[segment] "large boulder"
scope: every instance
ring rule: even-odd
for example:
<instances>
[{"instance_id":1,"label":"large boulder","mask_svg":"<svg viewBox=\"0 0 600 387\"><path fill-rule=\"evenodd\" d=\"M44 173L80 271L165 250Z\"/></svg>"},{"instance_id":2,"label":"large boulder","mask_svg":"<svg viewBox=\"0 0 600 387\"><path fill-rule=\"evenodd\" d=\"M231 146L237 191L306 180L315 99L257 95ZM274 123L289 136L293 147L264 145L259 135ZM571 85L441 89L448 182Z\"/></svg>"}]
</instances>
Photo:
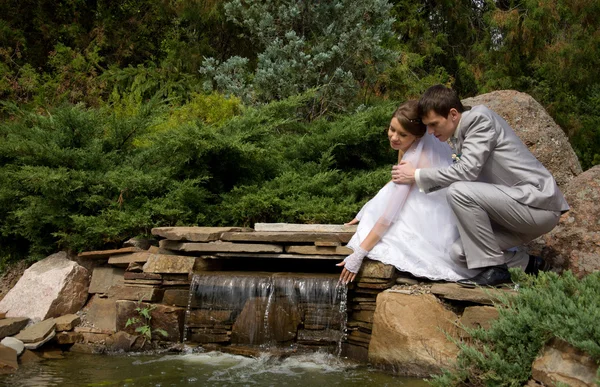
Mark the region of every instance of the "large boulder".
<instances>
[{"instance_id":1,"label":"large boulder","mask_svg":"<svg viewBox=\"0 0 600 387\"><path fill-rule=\"evenodd\" d=\"M544 257L550 261L554 267L561 269L570 269L579 277L600 269L600 204L600 165L588 170L569 182L563 189L564 194L571 209L561 217L559 224L554 230L543 236L545 246L542 251Z\"/></svg>"},{"instance_id":2,"label":"large boulder","mask_svg":"<svg viewBox=\"0 0 600 387\"><path fill-rule=\"evenodd\" d=\"M27 317L35 321L40 321L48 318L78 312L87 300L89 280L88 271L77 263L69 259L65 252L58 252L34 264L26 270L17 283L0 302L0 312L6 312L6 317Z\"/></svg>"},{"instance_id":3,"label":"large boulder","mask_svg":"<svg viewBox=\"0 0 600 387\"><path fill-rule=\"evenodd\" d=\"M532 375L533 379L547 386L554 386L560 384L579 387L595 386L598 366L594 360L588 355L564 341L556 338L548 343L542 350L541 353L532 365Z\"/></svg>"},{"instance_id":4,"label":"large boulder","mask_svg":"<svg viewBox=\"0 0 600 387\"><path fill-rule=\"evenodd\" d=\"M565 134L540 104L527 94L511 90L501 90L462 100L463 104L469 106L484 105L496 112L508 122L533 154L554 176L560 188L582 172L581 166Z\"/></svg>"},{"instance_id":5,"label":"large boulder","mask_svg":"<svg viewBox=\"0 0 600 387\"><path fill-rule=\"evenodd\" d=\"M458 347L445 336L449 334L456 337L457 331L455 323L458 318L456 314L445 308L439 300L431 294L411 295L394 292L382 292L377 297L377 305L374 318L372 334L368 353L369 361L374 365L388 369L394 370L402 374L423 377L440 372L442 368L450 366L456 359L458 352Z\"/></svg>"}]
</instances>

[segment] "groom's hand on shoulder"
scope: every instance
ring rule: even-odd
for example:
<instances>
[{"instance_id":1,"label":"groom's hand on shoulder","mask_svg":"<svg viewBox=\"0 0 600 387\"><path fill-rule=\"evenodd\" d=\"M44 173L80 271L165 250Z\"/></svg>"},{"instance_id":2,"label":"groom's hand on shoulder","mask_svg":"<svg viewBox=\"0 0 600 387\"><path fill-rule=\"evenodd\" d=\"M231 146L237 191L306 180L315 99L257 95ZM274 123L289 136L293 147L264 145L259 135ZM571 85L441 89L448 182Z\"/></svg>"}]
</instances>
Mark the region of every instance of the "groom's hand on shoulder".
<instances>
[{"instance_id":1,"label":"groom's hand on shoulder","mask_svg":"<svg viewBox=\"0 0 600 387\"><path fill-rule=\"evenodd\" d=\"M398 165L394 165L392 169L392 181L397 184L411 184L415 182L415 169L411 162L403 161Z\"/></svg>"}]
</instances>

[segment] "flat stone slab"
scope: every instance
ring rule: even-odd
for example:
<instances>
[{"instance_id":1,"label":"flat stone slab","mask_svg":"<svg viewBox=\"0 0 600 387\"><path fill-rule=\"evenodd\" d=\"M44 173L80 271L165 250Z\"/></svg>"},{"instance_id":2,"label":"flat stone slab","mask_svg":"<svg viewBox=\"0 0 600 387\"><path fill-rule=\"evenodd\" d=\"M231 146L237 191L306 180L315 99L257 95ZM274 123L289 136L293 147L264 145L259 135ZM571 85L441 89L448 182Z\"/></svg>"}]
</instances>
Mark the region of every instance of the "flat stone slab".
<instances>
[{"instance_id":1,"label":"flat stone slab","mask_svg":"<svg viewBox=\"0 0 600 387\"><path fill-rule=\"evenodd\" d=\"M431 293L442 298L461 301L467 301L482 304L491 305L498 300L498 295L509 294L515 294L514 290L509 290L493 288L466 288L454 283L442 283L438 284L434 284L431 288Z\"/></svg>"},{"instance_id":2,"label":"flat stone slab","mask_svg":"<svg viewBox=\"0 0 600 387\"><path fill-rule=\"evenodd\" d=\"M197 259L202 259L196 257L172 255L151 255L143 267L144 273L153 273L157 274L168 273L182 273L186 274L192 272L194 268Z\"/></svg>"},{"instance_id":3,"label":"flat stone slab","mask_svg":"<svg viewBox=\"0 0 600 387\"><path fill-rule=\"evenodd\" d=\"M140 280L138 279L147 280L162 280L163 276L160 274L151 273L135 272L125 272L124 275L124 279L127 280Z\"/></svg>"},{"instance_id":4,"label":"flat stone slab","mask_svg":"<svg viewBox=\"0 0 600 387\"><path fill-rule=\"evenodd\" d=\"M256 242L305 243L327 242L336 243L348 243L353 235L351 232L341 233L306 232L227 232L222 234L221 240L225 241L242 242Z\"/></svg>"},{"instance_id":5,"label":"flat stone slab","mask_svg":"<svg viewBox=\"0 0 600 387\"><path fill-rule=\"evenodd\" d=\"M119 249L107 250L91 251L79 253L78 255L80 258L97 259L104 259L108 258L113 255L122 254L132 253L142 251L140 248L134 247L126 247Z\"/></svg>"},{"instance_id":6,"label":"flat stone slab","mask_svg":"<svg viewBox=\"0 0 600 387\"><path fill-rule=\"evenodd\" d=\"M283 247L279 245L265 244L250 244L226 242L217 241L217 242L198 243L188 242L190 243L162 240L159 243L161 248L178 251L189 252L199 252L203 253L222 252L235 252L258 253L283 253Z\"/></svg>"},{"instance_id":7,"label":"flat stone slab","mask_svg":"<svg viewBox=\"0 0 600 387\"><path fill-rule=\"evenodd\" d=\"M151 230L151 234L170 240L179 241L202 242L207 242L219 240L224 232L248 232L253 230L251 228L239 227L158 227Z\"/></svg>"},{"instance_id":8,"label":"flat stone slab","mask_svg":"<svg viewBox=\"0 0 600 387\"><path fill-rule=\"evenodd\" d=\"M135 252L135 253L115 255L110 257L108 261L110 265L125 267L132 263L144 263L152 256L156 254L145 252Z\"/></svg>"},{"instance_id":9,"label":"flat stone slab","mask_svg":"<svg viewBox=\"0 0 600 387\"><path fill-rule=\"evenodd\" d=\"M281 223L255 223L254 230L258 232L302 232L337 233L355 233L357 229L357 225L345 226L347 225L327 224L303 224Z\"/></svg>"},{"instance_id":10,"label":"flat stone slab","mask_svg":"<svg viewBox=\"0 0 600 387\"><path fill-rule=\"evenodd\" d=\"M84 309L85 314L85 322L103 331L100 332L116 332L116 298L101 298L97 295L94 294ZM79 329L84 327L75 327L75 331L79 331Z\"/></svg>"},{"instance_id":11,"label":"flat stone slab","mask_svg":"<svg viewBox=\"0 0 600 387\"><path fill-rule=\"evenodd\" d=\"M124 276L124 269L117 268L113 267L96 267L93 271L88 293L92 294L99 293L105 293L114 285L122 285Z\"/></svg>"},{"instance_id":12,"label":"flat stone slab","mask_svg":"<svg viewBox=\"0 0 600 387\"><path fill-rule=\"evenodd\" d=\"M0 320L0 339L8 336L12 336L20 332L28 323L30 319L26 317L13 317L11 318L7 318Z\"/></svg>"},{"instance_id":13,"label":"flat stone slab","mask_svg":"<svg viewBox=\"0 0 600 387\"><path fill-rule=\"evenodd\" d=\"M286 253L302 254L309 255L343 255L347 256L354 252L349 248L341 246L286 246L285 249Z\"/></svg>"},{"instance_id":14,"label":"flat stone slab","mask_svg":"<svg viewBox=\"0 0 600 387\"><path fill-rule=\"evenodd\" d=\"M55 329L59 332L64 331L70 331L74 329L81 321L79 316L75 314L69 314L54 319L56 325Z\"/></svg>"},{"instance_id":15,"label":"flat stone slab","mask_svg":"<svg viewBox=\"0 0 600 387\"><path fill-rule=\"evenodd\" d=\"M216 253L214 257L221 258L271 258L275 259L279 258L284 259L314 259L331 260L335 260L340 261L346 258L347 255L316 255L294 254L268 254L264 253L260 254L250 253Z\"/></svg>"},{"instance_id":16,"label":"flat stone slab","mask_svg":"<svg viewBox=\"0 0 600 387\"><path fill-rule=\"evenodd\" d=\"M359 279L364 277L369 278L386 279L390 279L394 276L395 272L395 268L393 265L385 264L381 263L381 262L369 259L365 259L361 268L358 274Z\"/></svg>"},{"instance_id":17,"label":"flat stone slab","mask_svg":"<svg viewBox=\"0 0 600 387\"><path fill-rule=\"evenodd\" d=\"M43 341L46 338L52 333L54 332L56 324L53 318L52 318L36 323L26 328L14 337L26 344L31 343L35 343ZM28 350L33 348L26 347Z\"/></svg>"},{"instance_id":18,"label":"flat stone slab","mask_svg":"<svg viewBox=\"0 0 600 387\"><path fill-rule=\"evenodd\" d=\"M161 299L163 294L163 290L152 287L130 286L114 286L108 293L109 297L118 300L125 300L155 302Z\"/></svg>"}]
</instances>

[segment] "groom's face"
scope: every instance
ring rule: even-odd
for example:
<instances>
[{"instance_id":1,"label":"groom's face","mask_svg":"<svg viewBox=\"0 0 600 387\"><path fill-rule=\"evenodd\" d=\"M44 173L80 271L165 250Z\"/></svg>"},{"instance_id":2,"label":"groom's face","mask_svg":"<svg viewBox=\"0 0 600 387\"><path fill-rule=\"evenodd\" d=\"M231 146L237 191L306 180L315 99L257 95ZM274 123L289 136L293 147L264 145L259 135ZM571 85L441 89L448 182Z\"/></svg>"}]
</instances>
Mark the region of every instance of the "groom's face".
<instances>
[{"instance_id":1,"label":"groom's face","mask_svg":"<svg viewBox=\"0 0 600 387\"><path fill-rule=\"evenodd\" d=\"M451 109L447 117L442 116L436 113L432 110L422 117L422 121L427 127L429 133L433 134L439 140L443 142L447 141L454 133L458 125L460 118L460 113L455 109Z\"/></svg>"}]
</instances>

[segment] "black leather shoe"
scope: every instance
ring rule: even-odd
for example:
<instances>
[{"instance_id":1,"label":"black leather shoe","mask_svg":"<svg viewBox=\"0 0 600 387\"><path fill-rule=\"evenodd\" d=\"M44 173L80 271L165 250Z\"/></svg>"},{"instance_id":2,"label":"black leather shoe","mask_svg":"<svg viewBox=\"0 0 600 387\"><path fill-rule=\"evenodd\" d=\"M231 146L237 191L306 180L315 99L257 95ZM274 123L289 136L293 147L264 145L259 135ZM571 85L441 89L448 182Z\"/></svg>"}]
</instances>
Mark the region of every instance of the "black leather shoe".
<instances>
[{"instance_id":1,"label":"black leather shoe","mask_svg":"<svg viewBox=\"0 0 600 387\"><path fill-rule=\"evenodd\" d=\"M507 283L511 283L511 277L506 264L498 266L492 266L485 268L477 275L469 279L465 279L457 281L458 284L465 287L473 288L477 286L486 287L493 287Z\"/></svg>"},{"instance_id":2,"label":"black leather shoe","mask_svg":"<svg viewBox=\"0 0 600 387\"><path fill-rule=\"evenodd\" d=\"M525 273L532 275L536 275L536 277L540 270L541 271L546 271L550 268L549 267L548 263L541 257L532 255L529 255L529 261L527 266L525 270Z\"/></svg>"}]
</instances>

